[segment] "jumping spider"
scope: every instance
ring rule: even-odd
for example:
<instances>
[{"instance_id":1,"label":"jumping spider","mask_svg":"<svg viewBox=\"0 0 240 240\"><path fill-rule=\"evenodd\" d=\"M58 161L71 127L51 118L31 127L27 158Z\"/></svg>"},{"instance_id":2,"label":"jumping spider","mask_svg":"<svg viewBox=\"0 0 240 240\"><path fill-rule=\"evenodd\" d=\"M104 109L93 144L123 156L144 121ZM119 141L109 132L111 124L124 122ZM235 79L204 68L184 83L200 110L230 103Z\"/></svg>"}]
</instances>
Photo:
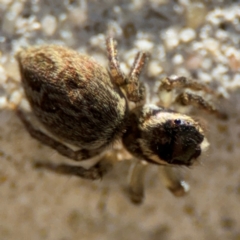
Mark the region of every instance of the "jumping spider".
<instances>
[{"instance_id":1,"label":"jumping spider","mask_svg":"<svg viewBox=\"0 0 240 240\"><path fill-rule=\"evenodd\" d=\"M145 102L145 86L138 81L148 56L145 52L140 52L136 55L135 60L128 76L124 75L120 70L115 41L109 37L106 42L109 65L109 71L88 56L63 47L55 45L35 47L20 51L17 56L21 74L21 78L26 96L36 117L49 132L61 140L59 141L34 127L20 108L17 109L18 115L32 137L51 147L63 155L75 161L87 160L100 154L111 146L115 141L122 139L123 144L136 160L130 174L130 186L131 200L137 204L143 200L143 175L146 163L151 163L164 166L168 188L176 195L184 194L185 190L183 182L174 175L171 166L178 165L191 166L196 159L200 156L205 138L203 130L199 123L188 116ZM37 166L68 175L73 175L92 180L101 178L108 170L108 164L104 164L104 154L102 159L89 170L82 167L63 164L56 165L48 162L37 163ZM203 85L193 82L181 77L175 79L167 78L163 81L160 88L170 90L176 85L180 87L189 87L193 89L208 91ZM211 112L219 113L201 97L194 98L193 95L187 97L183 95L178 97L184 104L193 103ZM76 152L62 142L79 147ZM135 103L135 107L130 110L129 101Z\"/></svg>"}]
</instances>

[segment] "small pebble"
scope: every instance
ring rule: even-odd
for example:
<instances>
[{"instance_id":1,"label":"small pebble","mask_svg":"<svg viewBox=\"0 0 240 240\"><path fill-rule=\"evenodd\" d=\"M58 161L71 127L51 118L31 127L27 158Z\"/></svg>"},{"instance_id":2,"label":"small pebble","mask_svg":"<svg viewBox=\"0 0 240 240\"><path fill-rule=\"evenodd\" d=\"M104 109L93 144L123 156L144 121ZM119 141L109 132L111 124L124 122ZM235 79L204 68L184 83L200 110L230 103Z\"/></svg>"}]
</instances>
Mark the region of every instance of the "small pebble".
<instances>
[{"instance_id":1,"label":"small pebble","mask_svg":"<svg viewBox=\"0 0 240 240\"><path fill-rule=\"evenodd\" d=\"M208 10L204 3L200 2L192 2L194 3L190 3L187 7L186 18L186 23L188 27L195 29L197 28L204 23Z\"/></svg>"},{"instance_id":2,"label":"small pebble","mask_svg":"<svg viewBox=\"0 0 240 240\"><path fill-rule=\"evenodd\" d=\"M56 30L57 26L57 21L55 17L51 15L48 15L44 16L44 17L41 22L42 28L46 35L50 36L54 34Z\"/></svg>"},{"instance_id":3,"label":"small pebble","mask_svg":"<svg viewBox=\"0 0 240 240\"><path fill-rule=\"evenodd\" d=\"M196 33L193 29L189 28L184 28L186 29L183 29L180 33L179 37L182 42L189 42L196 38Z\"/></svg>"},{"instance_id":4,"label":"small pebble","mask_svg":"<svg viewBox=\"0 0 240 240\"><path fill-rule=\"evenodd\" d=\"M184 60L182 55L180 54L176 54L173 58L172 60L175 65L177 65L182 64Z\"/></svg>"},{"instance_id":5,"label":"small pebble","mask_svg":"<svg viewBox=\"0 0 240 240\"><path fill-rule=\"evenodd\" d=\"M148 40L142 39L140 40L135 41L135 45L139 50L144 51L151 51L154 45L153 43Z\"/></svg>"},{"instance_id":6,"label":"small pebble","mask_svg":"<svg viewBox=\"0 0 240 240\"><path fill-rule=\"evenodd\" d=\"M150 61L148 65L148 72L149 76L155 77L162 73L163 72L163 68L161 66L158 61L152 60L154 61Z\"/></svg>"},{"instance_id":7,"label":"small pebble","mask_svg":"<svg viewBox=\"0 0 240 240\"><path fill-rule=\"evenodd\" d=\"M165 46L170 50L178 46L179 42L179 34L177 30L173 28L171 28L167 30L162 33L162 38L163 38L165 42Z\"/></svg>"}]
</instances>

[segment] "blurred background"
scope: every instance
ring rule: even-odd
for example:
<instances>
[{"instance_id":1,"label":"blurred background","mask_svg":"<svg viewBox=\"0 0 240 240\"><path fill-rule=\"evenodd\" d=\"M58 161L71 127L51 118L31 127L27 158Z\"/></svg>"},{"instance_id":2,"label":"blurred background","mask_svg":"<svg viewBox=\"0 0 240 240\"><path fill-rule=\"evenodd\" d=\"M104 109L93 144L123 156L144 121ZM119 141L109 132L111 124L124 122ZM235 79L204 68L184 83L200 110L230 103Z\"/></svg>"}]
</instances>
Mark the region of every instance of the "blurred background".
<instances>
[{"instance_id":1,"label":"blurred background","mask_svg":"<svg viewBox=\"0 0 240 240\"><path fill-rule=\"evenodd\" d=\"M67 0L59 1L55 0L0 0L0 187L0 239L30 239L63 240L74 239L89 240L93 239L104 240L112 239L181 240L193 239L198 240L240 239L240 176L239 172L240 140L240 94L239 90L240 82L240 2L236 0L229 1L212 0L133 0L129 1ZM131 203L124 192L127 182L127 174L130 163L124 160L121 148L116 147L112 154L117 158L114 168L103 180L93 182L34 169L33 162L39 160L46 160L58 162L66 160L53 150L31 138L11 108L12 104L18 104L22 95L18 68L14 55L20 49L31 45L52 44L64 45L92 56L107 67L105 44L105 36L113 36L117 41L122 70L127 73L133 61L135 54L140 50L148 52L152 55L141 79L147 84L151 93L151 101L158 101L158 87L162 78L169 75L181 75L196 79L210 86L216 93L213 99L218 107L228 114L229 120L223 121L202 111L192 111L206 125L206 134L210 143L208 151L203 154L198 165L188 169L181 169L191 187L189 194L181 198L174 197L163 185L158 167L151 165L146 176L146 196L143 204L137 207ZM179 109L185 111L192 109Z\"/></svg>"}]
</instances>

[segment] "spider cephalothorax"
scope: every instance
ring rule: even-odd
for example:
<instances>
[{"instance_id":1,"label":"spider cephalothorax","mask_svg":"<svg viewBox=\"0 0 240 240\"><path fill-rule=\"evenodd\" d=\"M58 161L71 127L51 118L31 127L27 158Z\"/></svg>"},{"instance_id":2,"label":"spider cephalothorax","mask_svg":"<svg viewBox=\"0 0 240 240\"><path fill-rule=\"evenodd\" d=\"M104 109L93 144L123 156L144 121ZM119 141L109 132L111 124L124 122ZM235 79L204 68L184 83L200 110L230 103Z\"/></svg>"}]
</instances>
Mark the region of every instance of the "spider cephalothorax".
<instances>
[{"instance_id":1,"label":"spider cephalothorax","mask_svg":"<svg viewBox=\"0 0 240 240\"><path fill-rule=\"evenodd\" d=\"M204 139L203 131L198 123L188 116L170 111L153 105L144 105L144 107L137 107L130 114L129 121L130 123L123 137L123 142L126 148L135 156L141 159L143 159L152 163L163 165L171 164L188 166L192 164L195 159L201 154L201 144ZM136 124L135 128L131 127Z\"/></svg>"}]
</instances>

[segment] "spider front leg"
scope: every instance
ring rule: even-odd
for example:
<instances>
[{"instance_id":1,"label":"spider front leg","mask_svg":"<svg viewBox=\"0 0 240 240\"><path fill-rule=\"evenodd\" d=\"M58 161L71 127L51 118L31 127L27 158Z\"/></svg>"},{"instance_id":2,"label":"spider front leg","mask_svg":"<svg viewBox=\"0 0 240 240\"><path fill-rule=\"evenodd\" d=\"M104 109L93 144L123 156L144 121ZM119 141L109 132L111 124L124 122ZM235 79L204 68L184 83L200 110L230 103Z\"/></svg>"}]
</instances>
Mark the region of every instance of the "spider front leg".
<instances>
[{"instance_id":1,"label":"spider front leg","mask_svg":"<svg viewBox=\"0 0 240 240\"><path fill-rule=\"evenodd\" d=\"M175 100L175 102L180 103L180 104L185 106L188 105L193 105L212 114L213 114L217 117L223 120L225 120L227 119L227 115L219 110L212 104L203 99L204 98L198 95L186 92L184 92L177 96L177 97Z\"/></svg>"},{"instance_id":2,"label":"spider front leg","mask_svg":"<svg viewBox=\"0 0 240 240\"><path fill-rule=\"evenodd\" d=\"M204 92L212 95L216 95L214 91L206 86L206 85L199 82L195 80L190 79L180 76L182 77L174 77L172 78L168 77L162 80L160 85L159 88L160 92L162 90L171 91L176 88L181 89L188 88L195 91L204 91ZM199 95L194 94L192 93L184 92L180 94L179 94L175 100L178 103L185 106L188 105L193 105L212 114L213 114L221 119L225 120L227 117L227 115L219 110L212 104L203 99L204 98Z\"/></svg>"},{"instance_id":3,"label":"spider front leg","mask_svg":"<svg viewBox=\"0 0 240 240\"><path fill-rule=\"evenodd\" d=\"M167 188L175 195L173 196L179 197L184 196L189 191L189 187L188 183L184 180L179 169L169 166L161 166L160 169L161 176L162 180Z\"/></svg>"},{"instance_id":4,"label":"spider front leg","mask_svg":"<svg viewBox=\"0 0 240 240\"><path fill-rule=\"evenodd\" d=\"M161 81L161 83L159 87L159 91L163 90L170 91L177 88L188 88L195 91L203 91L210 94L214 94L214 91L206 86L206 85L201 83L198 81L191 79L186 78L186 77L181 76L179 77L167 77Z\"/></svg>"},{"instance_id":5,"label":"spider front leg","mask_svg":"<svg viewBox=\"0 0 240 240\"><path fill-rule=\"evenodd\" d=\"M145 175L148 165L148 164L143 161L139 161L132 163L129 173L129 180L128 193L131 201L135 204L141 204L144 198L144 185ZM182 176L181 172L178 169L171 166L159 166L161 178L164 184L171 192L174 196L179 197L183 196L189 192L189 186Z\"/></svg>"},{"instance_id":6,"label":"spider front leg","mask_svg":"<svg viewBox=\"0 0 240 240\"><path fill-rule=\"evenodd\" d=\"M144 185L145 175L147 168L147 164L142 162L136 161L138 162L133 162L129 171L129 176L128 174L129 182L128 189L127 189L130 200L135 204L141 204L144 198Z\"/></svg>"},{"instance_id":7,"label":"spider front leg","mask_svg":"<svg viewBox=\"0 0 240 240\"><path fill-rule=\"evenodd\" d=\"M117 85L123 88L126 92L127 96L129 100L134 102L137 103L141 102L145 100L145 89L143 85L139 81L139 77L142 71L148 57L148 54L143 52L139 52L136 56L132 67L128 76L128 77L124 76L124 74L122 73L120 68L118 59L117 54L116 44L114 42L113 38L108 38L106 42L109 62L110 73L112 78Z\"/></svg>"}]
</instances>

